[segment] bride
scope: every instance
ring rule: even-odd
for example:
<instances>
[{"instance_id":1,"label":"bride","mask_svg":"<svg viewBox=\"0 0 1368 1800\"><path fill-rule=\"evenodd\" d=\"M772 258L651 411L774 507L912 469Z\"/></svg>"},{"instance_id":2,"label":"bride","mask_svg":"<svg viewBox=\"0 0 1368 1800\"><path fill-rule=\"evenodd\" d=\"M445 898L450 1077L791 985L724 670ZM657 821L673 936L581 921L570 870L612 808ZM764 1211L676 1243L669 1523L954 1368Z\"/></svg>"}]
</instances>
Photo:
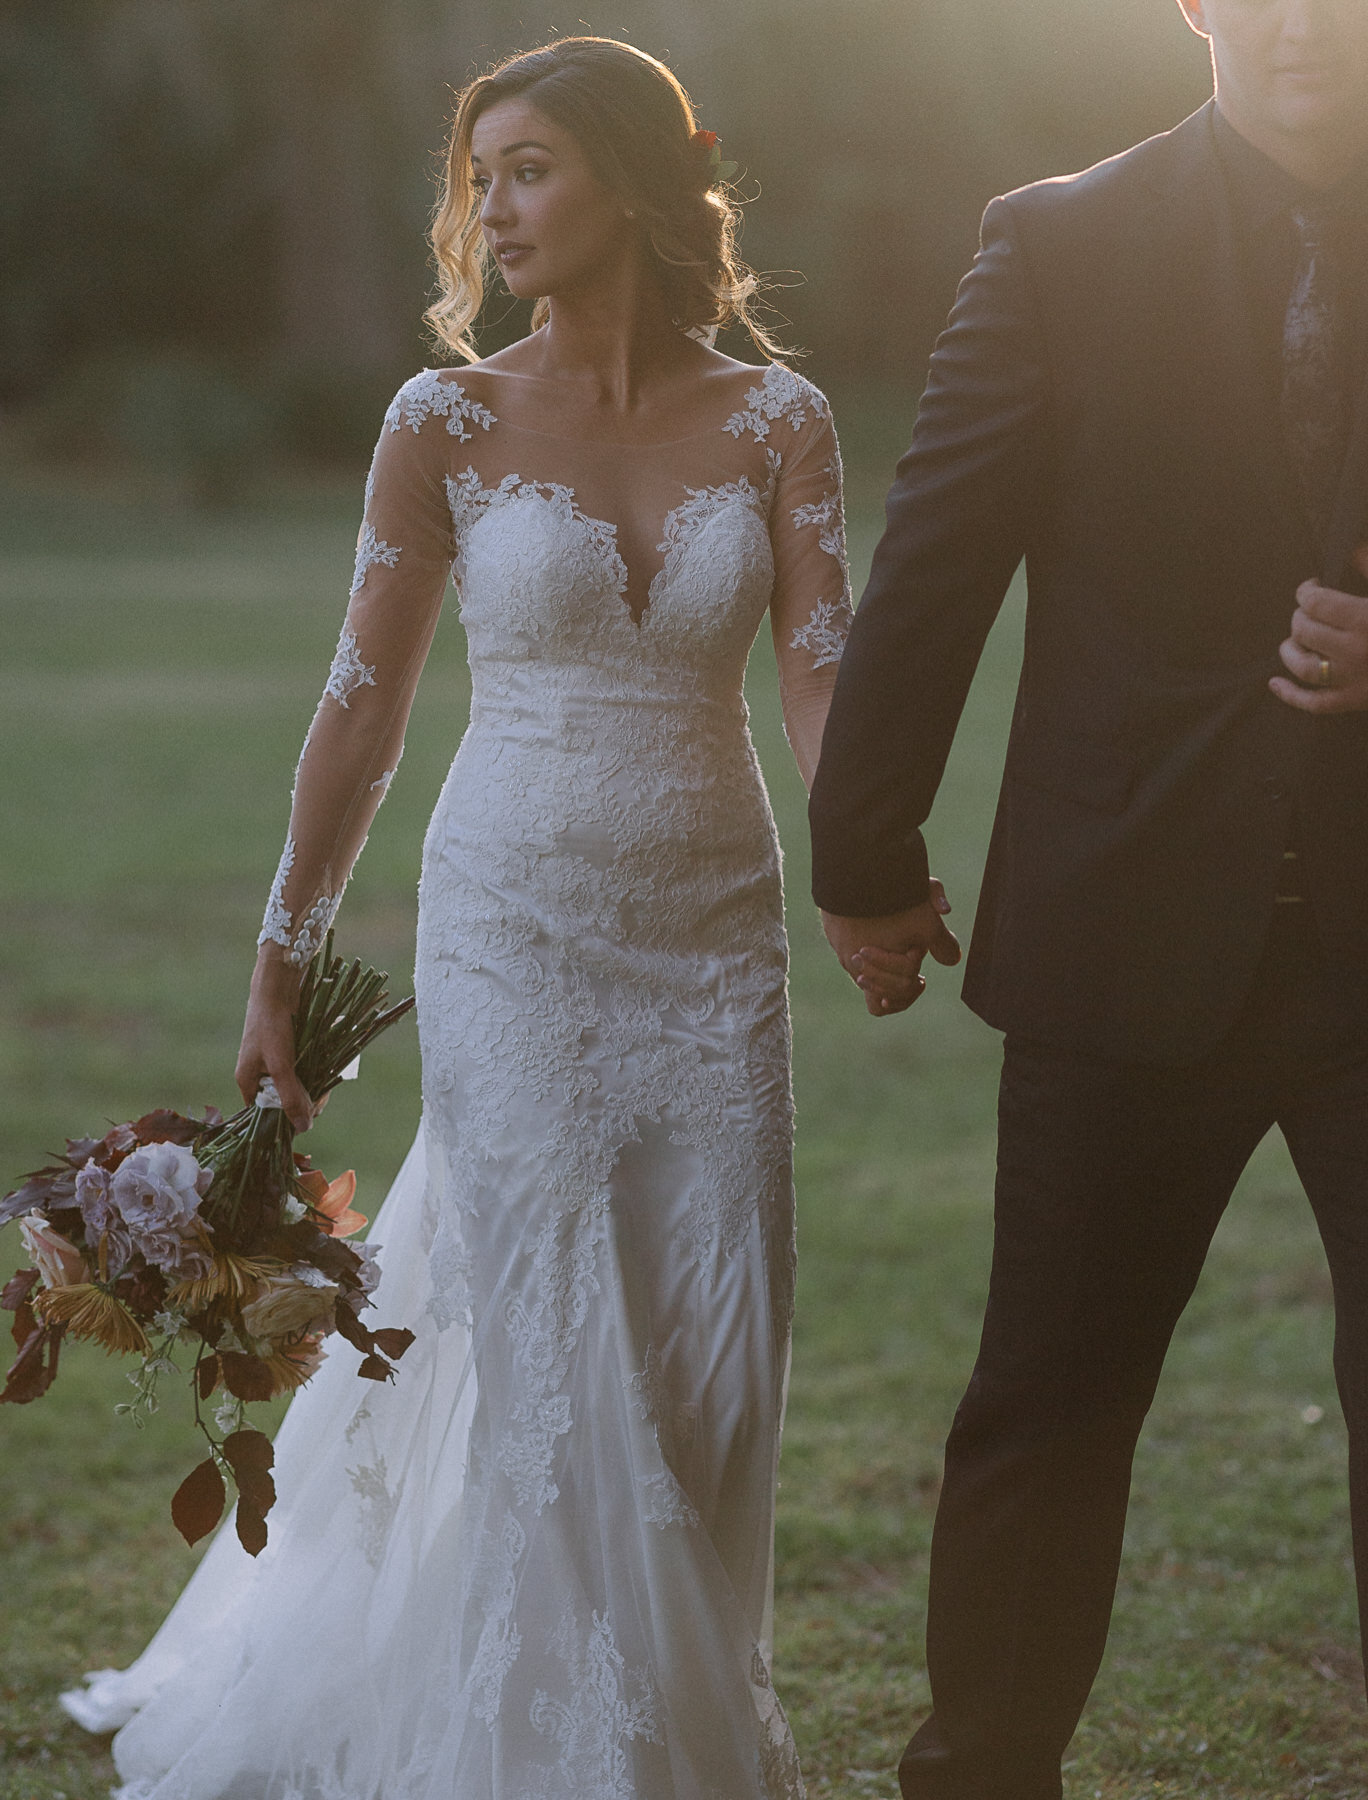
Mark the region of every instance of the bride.
<instances>
[{"instance_id":1,"label":"bride","mask_svg":"<svg viewBox=\"0 0 1368 1800\"><path fill-rule=\"evenodd\" d=\"M267 1550L252 1564L230 1531L219 1537L142 1659L64 1698L82 1725L110 1730L126 1800L794 1800L802 1780L769 1670L773 1514L794 1279L789 1042L779 851L741 696L747 653L768 609L789 741L810 781L849 613L836 440L823 396L779 362L751 367L715 352L709 327L736 320L771 351L750 313L718 151L667 68L623 43L580 37L513 58L462 94L434 238L443 292L429 317L469 370L427 370L404 385L386 416L369 479L349 611L297 774L288 838L267 909L237 1074L245 1097L268 1077L300 1128L313 1105L293 1076L291 1006L396 766L415 686L453 569L474 679L471 718L425 839L416 971L425 1110L419 1136L376 1223L384 1317L419 1330L395 1384L376 1390L335 1357L291 1409L276 1444L280 1495ZM532 335L481 362L467 337L491 261L515 295L538 298Z\"/></svg>"}]
</instances>

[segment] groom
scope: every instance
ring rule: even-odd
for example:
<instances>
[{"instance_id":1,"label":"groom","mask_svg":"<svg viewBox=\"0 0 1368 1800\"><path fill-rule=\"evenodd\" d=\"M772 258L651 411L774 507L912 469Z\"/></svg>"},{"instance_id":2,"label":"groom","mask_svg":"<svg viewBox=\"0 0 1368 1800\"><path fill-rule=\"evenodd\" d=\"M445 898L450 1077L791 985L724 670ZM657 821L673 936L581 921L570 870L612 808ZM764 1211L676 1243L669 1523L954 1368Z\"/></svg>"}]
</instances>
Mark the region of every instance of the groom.
<instances>
[{"instance_id":1,"label":"groom","mask_svg":"<svg viewBox=\"0 0 1368 1800\"><path fill-rule=\"evenodd\" d=\"M1335 1285L1337 1380L1350 1435L1350 1490L1361 1618L1368 1620L1368 548L1368 4L1363 0L1178 0L1213 52L1216 100L1176 129L1082 175L1021 190L988 207L978 256L941 341L836 688L812 799L814 889L832 944L877 1014L912 1004L923 956L958 961L921 836L986 635L1021 558L1029 579L1025 659L964 992L970 1006L1005 1034L993 1271L980 1355L950 1436L932 1557L928 1653L934 1707L899 1769L907 1800L1058 1800L1061 1762L1103 1654L1123 1532L1132 1454L1170 1340L1237 1177L1266 1130L1281 1127L1316 1215Z\"/></svg>"}]
</instances>

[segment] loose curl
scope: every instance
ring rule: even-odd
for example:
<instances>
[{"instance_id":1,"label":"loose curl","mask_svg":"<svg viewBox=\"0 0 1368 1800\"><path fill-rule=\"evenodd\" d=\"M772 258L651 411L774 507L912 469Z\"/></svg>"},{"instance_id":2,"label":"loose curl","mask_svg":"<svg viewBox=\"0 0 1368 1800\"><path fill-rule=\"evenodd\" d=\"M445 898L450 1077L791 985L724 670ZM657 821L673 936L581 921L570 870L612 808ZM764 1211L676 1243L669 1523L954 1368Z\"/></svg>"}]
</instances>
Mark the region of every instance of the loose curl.
<instances>
[{"instance_id":1,"label":"loose curl","mask_svg":"<svg viewBox=\"0 0 1368 1800\"><path fill-rule=\"evenodd\" d=\"M479 359L470 332L481 308L493 261L480 228L481 197L471 176L471 138L475 122L491 104L524 96L550 121L569 132L585 152L594 173L637 217L673 318L682 331L702 332L733 323L740 325L763 354L776 358L782 352L754 315L757 279L735 253L741 211L733 191L710 170L706 149L694 140L696 120L686 91L665 64L627 44L606 38L572 37L514 56L469 84L460 95L447 149L443 189L431 232L441 293L424 316L441 343L467 360ZM550 302L542 296L532 314L534 331L547 321Z\"/></svg>"}]
</instances>

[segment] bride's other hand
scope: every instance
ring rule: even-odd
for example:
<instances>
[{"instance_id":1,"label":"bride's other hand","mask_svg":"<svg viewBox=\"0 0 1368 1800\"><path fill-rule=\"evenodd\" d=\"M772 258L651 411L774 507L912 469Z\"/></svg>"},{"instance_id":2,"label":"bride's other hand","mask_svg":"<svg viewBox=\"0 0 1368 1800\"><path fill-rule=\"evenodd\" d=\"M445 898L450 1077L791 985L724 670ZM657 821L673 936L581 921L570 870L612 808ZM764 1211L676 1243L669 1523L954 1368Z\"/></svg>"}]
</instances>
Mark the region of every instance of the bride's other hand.
<instances>
[{"instance_id":1,"label":"bride's other hand","mask_svg":"<svg viewBox=\"0 0 1368 1800\"><path fill-rule=\"evenodd\" d=\"M308 1130L318 1109L295 1074L295 1040L294 1013L300 989L301 974L267 946L258 960L252 979L235 1079L245 1104L255 1101L264 1077L271 1079L282 1106L298 1133Z\"/></svg>"}]
</instances>

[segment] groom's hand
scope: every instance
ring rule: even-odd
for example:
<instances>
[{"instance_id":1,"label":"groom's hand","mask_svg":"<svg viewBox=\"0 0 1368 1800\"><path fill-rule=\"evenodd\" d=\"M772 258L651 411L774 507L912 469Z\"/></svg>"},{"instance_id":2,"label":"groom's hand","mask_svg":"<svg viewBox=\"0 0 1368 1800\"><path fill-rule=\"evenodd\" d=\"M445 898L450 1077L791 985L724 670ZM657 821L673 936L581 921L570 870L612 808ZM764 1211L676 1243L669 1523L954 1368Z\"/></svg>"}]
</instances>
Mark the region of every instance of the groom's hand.
<instances>
[{"instance_id":1,"label":"groom's hand","mask_svg":"<svg viewBox=\"0 0 1368 1800\"><path fill-rule=\"evenodd\" d=\"M948 967L958 963L962 954L958 941L943 921L951 908L941 883L933 878L928 901L903 912L879 917L848 917L822 912L824 930L843 967L862 990L869 1014L880 1018L909 1009L925 989L926 983L919 970L926 954Z\"/></svg>"},{"instance_id":2,"label":"groom's hand","mask_svg":"<svg viewBox=\"0 0 1368 1800\"><path fill-rule=\"evenodd\" d=\"M1297 606L1290 636L1280 647L1280 658L1295 680L1276 676L1269 684L1273 693L1286 704L1316 715L1368 710L1368 598L1352 595L1307 581L1297 591ZM1368 544L1359 548L1354 561L1368 577Z\"/></svg>"}]
</instances>

